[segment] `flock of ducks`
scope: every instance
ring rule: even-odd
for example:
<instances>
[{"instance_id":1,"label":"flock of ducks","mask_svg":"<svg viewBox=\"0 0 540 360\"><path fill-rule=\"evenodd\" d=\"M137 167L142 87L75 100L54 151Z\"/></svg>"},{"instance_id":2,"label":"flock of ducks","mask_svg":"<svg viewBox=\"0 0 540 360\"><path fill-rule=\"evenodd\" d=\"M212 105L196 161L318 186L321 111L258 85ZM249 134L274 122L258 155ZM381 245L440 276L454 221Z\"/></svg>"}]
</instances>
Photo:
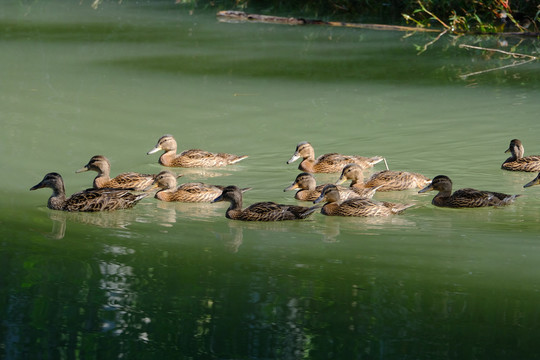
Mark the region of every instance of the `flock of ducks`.
<instances>
[{"instance_id":1,"label":"flock of ducks","mask_svg":"<svg viewBox=\"0 0 540 360\"><path fill-rule=\"evenodd\" d=\"M247 221L273 221L305 219L319 209L322 214L332 216L355 216L359 217L386 216L401 213L412 205L373 200L374 193L384 191L396 191L419 188L419 193L438 191L431 204L439 207L466 208L493 206L503 206L511 203L519 196L467 188L452 192L452 180L443 174L431 179L421 174L403 171L384 170L376 172L365 181L363 171L386 159L380 156L368 157L343 155L336 153L325 154L316 158L312 144L300 141L288 164L302 158L298 168L302 171L285 191L296 190L295 199L324 205L305 206L280 204L273 202L257 202L243 209L241 196L251 188L241 188L232 185L227 187L199 182L184 183L178 186L177 179L182 176L165 170L157 174L123 173L111 179L110 162L105 156L94 155L87 164L76 172L96 171L97 175L93 182L93 187L66 197L63 179L60 174L54 172L46 174L42 181L29 190L34 190L47 187L53 189L47 205L50 209L68 211L108 211L131 208L157 188L154 197L159 200L170 202L206 202L211 203L226 201L231 204L226 211L226 218ZM248 157L224 153L214 153L197 149L186 150L177 155L177 144L172 135L163 135L147 154L163 151L158 161L161 165L169 167L219 167L234 164ZM501 169L514 171L539 172L538 176L523 187L540 184L540 156L524 156L524 149L520 140L513 138L507 151L512 155L502 163ZM313 173L341 173L335 184L317 184ZM351 180L350 187L340 185Z\"/></svg>"}]
</instances>

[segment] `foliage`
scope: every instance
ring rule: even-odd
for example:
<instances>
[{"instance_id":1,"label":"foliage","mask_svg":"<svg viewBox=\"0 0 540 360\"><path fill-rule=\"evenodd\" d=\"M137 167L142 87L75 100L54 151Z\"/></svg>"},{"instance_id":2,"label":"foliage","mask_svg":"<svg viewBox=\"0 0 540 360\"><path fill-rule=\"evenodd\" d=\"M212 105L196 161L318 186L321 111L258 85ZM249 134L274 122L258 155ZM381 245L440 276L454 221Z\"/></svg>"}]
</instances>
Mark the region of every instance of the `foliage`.
<instances>
[{"instance_id":1,"label":"foliage","mask_svg":"<svg viewBox=\"0 0 540 360\"><path fill-rule=\"evenodd\" d=\"M538 32L540 17L540 7L529 1L514 1L511 5L509 0L459 1L418 0L416 4L417 8L411 11L413 15L403 14L404 18L421 26L430 26L435 21L447 29L460 33L494 33L506 31L529 31ZM447 20L443 22L442 18Z\"/></svg>"}]
</instances>

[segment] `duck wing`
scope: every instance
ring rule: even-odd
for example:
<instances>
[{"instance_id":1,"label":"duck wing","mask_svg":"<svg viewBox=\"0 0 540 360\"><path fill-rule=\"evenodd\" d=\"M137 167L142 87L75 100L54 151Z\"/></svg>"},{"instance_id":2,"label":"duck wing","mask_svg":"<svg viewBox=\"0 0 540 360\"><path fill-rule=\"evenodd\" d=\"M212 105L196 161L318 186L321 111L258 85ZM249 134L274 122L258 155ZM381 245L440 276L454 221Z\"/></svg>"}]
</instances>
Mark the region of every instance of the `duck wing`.
<instances>
[{"instance_id":1,"label":"duck wing","mask_svg":"<svg viewBox=\"0 0 540 360\"><path fill-rule=\"evenodd\" d=\"M155 175L149 174L144 174L133 172L128 172L120 174L106 183L104 187L115 189L120 189L141 191L143 190L152 184L155 178Z\"/></svg>"},{"instance_id":2,"label":"duck wing","mask_svg":"<svg viewBox=\"0 0 540 360\"><path fill-rule=\"evenodd\" d=\"M74 194L67 199L63 206L63 210L70 211L83 211L87 212L104 211L110 211L120 209L125 209L133 207L140 200L149 194L133 194L126 190L104 189L88 189Z\"/></svg>"}]
</instances>

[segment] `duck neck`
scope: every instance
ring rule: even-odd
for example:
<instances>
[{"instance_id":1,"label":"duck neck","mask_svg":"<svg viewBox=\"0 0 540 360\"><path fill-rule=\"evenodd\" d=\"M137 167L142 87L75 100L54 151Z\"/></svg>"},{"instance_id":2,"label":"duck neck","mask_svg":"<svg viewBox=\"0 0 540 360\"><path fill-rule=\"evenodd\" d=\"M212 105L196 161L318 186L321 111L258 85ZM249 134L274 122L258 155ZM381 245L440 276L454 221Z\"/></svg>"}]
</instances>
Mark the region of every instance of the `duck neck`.
<instances>
[{"instance_id":1,"label":"duck neck","mask_svg":"<svg viewBox=\"0 0 540 360\"><path fill-rule=\"evenodd\" d=\"M154 197L159 200L169 202L167 201L171 201L172 195L173 195L171 190L169 189L163 189L158 191L157 191Z\"/></svg>"},{"instance_id":2,"label":"duck neck","mask_svg":"<svg viewBox=\"0 0 540 360\"><path fill-rule=\"evenodd\" d=\"M93 184L94 188L101 188L106 187L106 185L110 180L110 168L108 165L100 164L102 166L99 166L96 170L98 174L95 178Z\"/></svg>"},{"instance_id":3,"label":"duck neck","mask_svg":"<svg viewBox=\"0 0 540 360\"><path fill-rule=\"evenodd\" d=\"M66 201L66 198L65 191L63 183L59 183L61 184L57 184L54 188L52 188L53 192L51 196L48 201L48 208L55 210L62 210L64 205Z\"/></svg>"},{"instance_id":4,"label":"duck neck","mask_svg":"<svg viewBox=\"0 0 540 360\"><path fill-rule=\"evenodd\" d=\"M366 188L365 184L362 179L360 180L357 179L353 179L350 185L350 187L360 189L364 189Z\"/></svg>"},{"instance_id":5,"label":"duck neck","mask_svg":"<svg viewBox=\"0 0 540 360\"><path fill-rule=\"evenodd\" d=\"M159 158L159 163L165 166L169 166L176 157L176 149L173 149L165 151Z\"/></svg>"},{"instance_id":6,"label":"duck neck","mask_svg":"<svg viewBox=\"0 0 540 360\"><path fill-rule=\"evenodd\" d=\"M440 190L438 194L433 198L432 203L434 205L439 205L439 206L445 203L451 196L451 189L443 189L445 190Z\"/></svg>"},{"instance_id":7,"label":"duck neck","mask_svg":"<svg viewBox=\"0 0 540 360\"><path fill-rule=\"evenodd\" d=\"M516 145L511 149L512 157L515 160L522 158L524 155L524 147L521 145Z\"/></svg>"},{"instance_id":8,"label":"duck neck","mask_svg":"<svg viewBox=\"0 0 540 360\"><path fill-rule=\"evenodd\" d=\"M300 164L298 168L299 170L310 173L314 173L316 171L314 170L315 160L312 158L304 158Z\"/></svg>"},{"instance_id":9,"label":"duck neck","mask_svg":"<svg viewBox=\"0 0 540 360\"><path fill-rule=\"evenodd\" d=\"M321 212L322 214L331 216L335 214L336 214L338 207L339 209L339 204L336 202L328 202L322 207Z\"/></svg>"},{"instance_id":10,"label":"duck neck","mask_svg":"<svg viewBox=\"0 0 540 360\"><path fill-rule=\"evenodd\" d=\"M230 199L230 205L226 212L226 217L232 219L233 219L237 218L237 215L242 212L242 198L236 198L234 199Z\"/></svg>"}]
</instances>

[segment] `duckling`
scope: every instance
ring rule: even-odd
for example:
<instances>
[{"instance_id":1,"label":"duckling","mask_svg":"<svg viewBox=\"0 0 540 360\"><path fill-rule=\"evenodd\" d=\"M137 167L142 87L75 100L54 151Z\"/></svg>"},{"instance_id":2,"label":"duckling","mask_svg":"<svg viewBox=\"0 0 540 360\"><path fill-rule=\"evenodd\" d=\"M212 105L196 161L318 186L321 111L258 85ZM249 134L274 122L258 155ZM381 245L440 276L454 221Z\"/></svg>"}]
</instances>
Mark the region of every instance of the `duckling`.
<instances>
[{"instance_id":1,"label":"duckling","mask_svg":"<svg viewBox=\"0 0 540 360\"><path fill-rule=\"evenodd\" d=\"M340 172L344 166L350 163L356 163L364 168L370 168L385 159L379 156L372 157L352 156L343 155L335 153L330 153L322 155L316 158L312 145L308 142L300 142L297 146L294 154L287 162L288 165L302 157L303 159L298 168L302 171L310 173L331 173Z\"/></svg>"},{"instance_id":2,"label":"duckling","mask_svg":"<svg viewBox=\"0 0 540 360\"><path fill-rule=\"evenodd\" d=\"M501 167L502 169L512 171L536 172L540 171L540 155L535 155L523 157L524 153L524 149L523 145L521 141L517 139L512 139L509 146L505 153L511 152L512 156L505 160Z\"/></svg>"},{"instance_id":3,"label":"duckling","mask_svg":"<svg viewBox=\"0 0 540 360\"><path fill-rule=\"evenodd\" d=\"M441 207L460 208L469 208L493 206L503 206L512 203L519 195L510 195L502 193L478 190L470 188L466 188L458 190L452 193L452 182L449 177L442 175L438 175L433 179L431 184L419 191L419 193L422 193L435 190L440 192L433 198L432 203L433 205Z\"/></svg>"},{"instance_id":4,"label":"duckling","mask_svg":"<svg viewBox=\"0 0 540 360\"><path fill-rule=\"evenodd\" d=\"M320 195L322 190L326 184L316 186L316 181L314 176L308 173L303 172L298 175L292 185L284 189L284 191L299 189L295 195L295 199L303 201L315 201ZM372 198L378 188L371 188L355 191L355 189L339 186L338 189L341 199L346 200L350 198L357 198L361 197L366 198Z\"/></svg>"},{"instance_id":5,"label":"duckling","mask_svg":"<svg viewBox=\"0 0 540 360\"><path fill-rule=\"evenodd\" d=\"M142 174L134 172L129 172L120 174L111 180L110 175L110 161L105 156L99 155L94 155L84 167L76 171L76 173L86 172L92 170L98 173L93 182L93 187L96 189L104 188L115 189L120 189L140 191L151 185L157 175L146 174Z\"/></svg>"},{"instance_id":6,"label":"duckling","mask_svg":"<svg viewBox=\"0 0 540 360\"><path fill-rule=\"evenodd\" d=\"M153 183L147 188L144 190L148 190L156 186L161 189L155 193L155 198L166 202L188 202L192 203L207 202L211 202L222 193L224 187L219 185L214 185L198 182L185 183L177 187L177 178L182 177L166 170L160 172L156 177ZM250 189L248 188L244 189L240 189L244 192Z\"/></svg>"},{"instance_id":7,"label":"duckling","mask_svg":"<svg viewBox=\"0 0 540 360\"><path fill-rule=\"evenodd\" d=\"M351 199L345 201L341 201L339 192L336 185L330 184L325 186L320 195L313 203L318 203L325 200L326 204L322 207L321 212L322 214L330 216L347 216L362 217L383 216L387 216L400 213L414 205L412 204L400 204L385 202L378 202L368 199L363 198Z\"/></svg>"},{"instance_id":8,"label":"duckling","mask_svg":"<svg viewBox=\"0 0 540 360\"><path fill-rule=\"evenodd\" d=\"M66 199L65 189L63 180L60 174L53 172L45 175L42 181L29 190L34 190L47 187L52 189L53 193L49 199L47 204L48 208L55 210L72 211L84 211L88 212L103 211L108 211L131 208L149 194L133 194L125 190L109 189L88 189L74 194Z\"/></svg>"},{"instance_id":9,"label":"duckling","mask_svg":"<svg viewBox=\"0 0 540 360\"><path fill-rule=\"evenodd\" d=\"M539 173L536 178L535 178L531 181L523 186L525 188L530 187L536 185L540 185L540 173Z\"/></svg>"},{"instance_id":10,"label":"duckling","mask_svg":"<svg viewBox=\"0 0 540 360\"><path fill-rule=\"evenodd\" d=\"M159 163L164 166L175 167L220 167L236 163L248 157L224 153L212 153L207 151L196 149L186 150L177 155L177 143L173 136L168 134L161 137L154 148L150 150L147 154L152 154L161 150L165 152L159 157Z\"/></svg>"},{"instance_id":11,"label":"duckling","mask_svg":"<svg viewBox=\"0 0 540 360\"><path fill-rule=\"evenodd\" d=\"M213 200L213 202L226 201L230 202L230 205L226 212L226 217L230 219L248 221L273 221L292 220L305 219L315 211L319 206L309 207L290 205L278 204L274 202L261 202L255 203L242 210L242 193L241 189L235 186L228 186L223 189L222 194Z\"/></svg>"},{"instance_id":12,"label":"duckling","mask_svg":"<svg viewBox=\"0 0 540 360\"><path fill-rule=\"evenodd\" d=\"M403 171L384 170L374 173L365 183L363 180L363 169L359 166L355 164L349 164L344 167L340 177L336 183L338 185L343 183L348 180L352 180L351 185L352 188L362 191L369 188L378 187L378 191L397 191L415 188L422 188L431 183L431 179L428 178L421 174Z\"/></svg>"}]
</instances>

